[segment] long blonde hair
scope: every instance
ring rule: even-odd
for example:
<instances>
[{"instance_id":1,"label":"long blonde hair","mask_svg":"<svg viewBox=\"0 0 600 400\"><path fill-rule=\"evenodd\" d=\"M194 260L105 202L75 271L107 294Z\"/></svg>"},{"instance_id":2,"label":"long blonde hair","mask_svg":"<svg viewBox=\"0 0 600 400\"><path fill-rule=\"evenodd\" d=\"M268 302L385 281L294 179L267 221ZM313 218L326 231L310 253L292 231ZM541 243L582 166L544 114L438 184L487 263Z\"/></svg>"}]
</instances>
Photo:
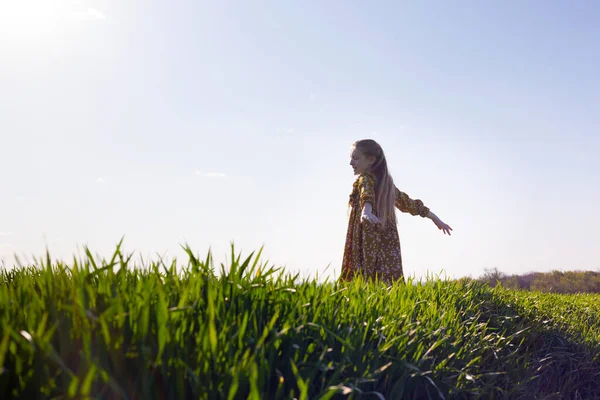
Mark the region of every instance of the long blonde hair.
<instances>
[{"instance_id":1,"label":"long blonde hair","mask_svg":"<svg viewBox=\"0 0 600 400\"><path fill-rule=\"evenodd\" d=\"M365 139L354 142L353 146L365 156L375 158L375 160L367 172L372 174L376 177L375 199L376 205L373 205L381 224L380 226L383 230L388 224L397 224L395 209L395 205L396 195L394 182L388 170L386 158L382 147L375 141L371 139Z\"/></svg>"}]
</instances>

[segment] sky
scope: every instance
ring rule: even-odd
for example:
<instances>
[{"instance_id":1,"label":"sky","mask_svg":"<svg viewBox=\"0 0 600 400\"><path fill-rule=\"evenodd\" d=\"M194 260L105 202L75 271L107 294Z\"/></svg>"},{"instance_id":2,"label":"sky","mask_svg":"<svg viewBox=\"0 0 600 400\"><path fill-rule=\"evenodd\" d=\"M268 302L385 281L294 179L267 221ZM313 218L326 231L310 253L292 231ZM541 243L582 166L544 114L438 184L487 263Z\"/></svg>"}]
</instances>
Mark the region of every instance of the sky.
<instances>
[{"instance_id":1,"label":"sky","mask_svg":"<svg viewBox=\"0 0 600 400\"><path fill-rule=\"evenodd\" d=\"M441 233L430 220L397 212L405 275L419 278L434 275L452 277L479 276L492 267L510 274L557 270L600 270L598 254L600 187L600 3L593 1L412 2L274 1L228 1L5 0L0 3L0 255L5 269L15 266L14 255L26 263L50 250L51 257L69 262L87 245L93 253L108 259L123 236L123 252L135 254L134 260L187 260L180 246L187 244L203 259L211 249L216 263L228 263L231 243L244 257L264 246L262 260L308 278L336 279L339 275L347 226L348 198L355 178L349 164L351 143L369 137L382 144L396 186L414 199L420 199L454 229L451 237Z\"/></svg>"}]
</instances>

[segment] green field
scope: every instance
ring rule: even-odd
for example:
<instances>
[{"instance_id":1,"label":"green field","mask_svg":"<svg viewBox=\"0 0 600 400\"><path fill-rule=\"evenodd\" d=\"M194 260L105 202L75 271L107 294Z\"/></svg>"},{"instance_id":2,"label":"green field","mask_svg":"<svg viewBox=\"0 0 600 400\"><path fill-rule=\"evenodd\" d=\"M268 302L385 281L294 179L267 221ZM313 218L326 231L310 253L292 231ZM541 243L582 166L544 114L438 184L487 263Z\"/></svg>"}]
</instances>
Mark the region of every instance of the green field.
<instances>
[{"instance_id":1,"label":"green field","mask_svg":"<svg viewBox=\"0 0 600 400\"><path fill-rule=\"evenodd\" d=\"M96 260L88 250L86 257L66 264L47 257L36 265L3 271L0 276L0 398L195 399L325 399L520 398L587 399L600 398L600 295L561 295L493 288L472 280L453 281L434 279L421 283L411 281L391 287L357 280L348 284L320 283L286 275L261 262L260 253L242 257L233 251L227 265L213 266L210 255L200 260L187 248L189 260L182 264L137 266L117 248L112 260Z\"/></svg>"}]
</instances>

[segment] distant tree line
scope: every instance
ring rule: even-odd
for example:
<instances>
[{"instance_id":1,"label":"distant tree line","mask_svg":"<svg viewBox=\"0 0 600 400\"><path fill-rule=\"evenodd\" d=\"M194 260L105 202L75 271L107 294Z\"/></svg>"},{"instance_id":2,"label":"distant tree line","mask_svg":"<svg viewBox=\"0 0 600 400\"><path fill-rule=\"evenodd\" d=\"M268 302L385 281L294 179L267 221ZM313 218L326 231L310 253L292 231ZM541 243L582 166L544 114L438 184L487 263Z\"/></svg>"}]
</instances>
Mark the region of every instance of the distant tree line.
<instances>
[{"instance_id":1,"label":"distant tree line","mask_svg":"<svg viewBox=\"0 0 600 400\"><path fill-rule=\"evenodd\" d=\"M478 280L486 282L491 286L495 286L499 283L504 287L516 289L557 293L600 293L600 271L561 271L555 270L551 272L532 272L521 275L510 275L503 273L496 268L491 269L486 269L483 275Z\"/></svg>"}]
</instances>

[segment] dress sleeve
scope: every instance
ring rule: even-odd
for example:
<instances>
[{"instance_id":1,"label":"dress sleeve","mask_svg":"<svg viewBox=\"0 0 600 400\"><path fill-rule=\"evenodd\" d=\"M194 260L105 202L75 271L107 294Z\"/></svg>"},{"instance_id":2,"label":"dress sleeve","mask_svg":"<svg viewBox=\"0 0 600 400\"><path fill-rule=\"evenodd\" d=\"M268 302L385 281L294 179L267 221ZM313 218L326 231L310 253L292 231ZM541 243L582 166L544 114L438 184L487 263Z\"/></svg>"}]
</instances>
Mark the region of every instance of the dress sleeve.
<instances>
[{"instance_id":1,"label":"dress sleeve","mask_svg":"<svg viewBox=\"0 0 600 400\"><path fill-rule=\"evenodd\" d=\"M364 204L368 202L372 204L375 209L375 179L372 175L368 174L363 174L359 179L358 184L360 203L360 209L364 208Z\"/></svg>"},{"instance_id":2,"label":"dress sleeve","mask_svg":"<svg viewBox=\"0 0 600 400\"><path fill-rule=\"evenodd\" d=\"M422 201L418 199L413 200L405 193L396 188L396 195L395 206L401 211L416 216L426 217L430 211L428 207L426 207Z\"/></svg>"}]
</instances>

